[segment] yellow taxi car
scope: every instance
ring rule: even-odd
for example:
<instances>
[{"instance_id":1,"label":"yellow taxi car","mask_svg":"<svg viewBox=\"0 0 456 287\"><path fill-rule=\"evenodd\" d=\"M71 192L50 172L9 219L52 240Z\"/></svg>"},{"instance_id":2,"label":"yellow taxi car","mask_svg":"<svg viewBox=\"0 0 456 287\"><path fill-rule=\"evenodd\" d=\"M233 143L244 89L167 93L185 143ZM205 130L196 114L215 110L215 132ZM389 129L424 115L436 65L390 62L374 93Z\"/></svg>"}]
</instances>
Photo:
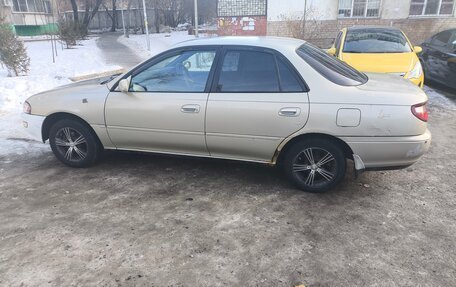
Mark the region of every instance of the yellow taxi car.
<instances>
[{"instance_id":1,"label":"yellow taxi car","mask_svg":"<svg viewBox=\"0 0 456 287\"><path fill-rule=\"evenodd\" d=\"M374 26L356 26L349 28L344 28L338 34L332 47L328 49L328 53L347 63L356 69L363 72L371 72L396 74L410 80L416 85L422 88L424 83L424 73L417 54L421 52L422 48L418 46L413 47L407 37L400 29L392 27Z\"/></svg>"}]
</instances>

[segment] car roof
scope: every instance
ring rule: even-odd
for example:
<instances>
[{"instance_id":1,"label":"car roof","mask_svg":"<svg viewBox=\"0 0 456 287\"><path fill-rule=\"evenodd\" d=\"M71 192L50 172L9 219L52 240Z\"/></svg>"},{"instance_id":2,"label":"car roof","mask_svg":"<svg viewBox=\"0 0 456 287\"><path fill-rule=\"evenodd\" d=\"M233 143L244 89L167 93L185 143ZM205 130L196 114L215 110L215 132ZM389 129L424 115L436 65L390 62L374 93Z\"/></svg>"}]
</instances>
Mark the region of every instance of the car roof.
<instances>
[{"instance_id":1,"label":"car roof","mask_svg":"<svg viewBox=\"0 0 456 287\"><path fill-rule=\"evenodd\" d=\"M269 48L277 49L284 48L295 48L301 46L306 41L298 39L282 37L264 36L224 36L222 37L200 38L186 41L178 43L173 47L198 46L211 46L232 45L251 46Z\"/></svg>"},{"instance_id":2,"label":"car roof","mask_svg":"<svg viewBox=\"0 0 456 287\"><path fill-rule=\"evenodd\" d=\"M401 31L399 28L390 26L381 26L369 25L366 25L362 26L353 26L347 29L348 31L367 30L371 29L373 30L377 30L381 29L382 30L397 31Z\"/></svg>"},{"instance_id":3,"label":"car roof","mask_svg":"<svg viewBox=\"0 0 456 287\"><path fill-rule=\"evenodd\" d=\"M452 29L443 30L435 34L439 34L443 32L456 32L456 28L450 28Z\"/></svg>"}]
</instances>

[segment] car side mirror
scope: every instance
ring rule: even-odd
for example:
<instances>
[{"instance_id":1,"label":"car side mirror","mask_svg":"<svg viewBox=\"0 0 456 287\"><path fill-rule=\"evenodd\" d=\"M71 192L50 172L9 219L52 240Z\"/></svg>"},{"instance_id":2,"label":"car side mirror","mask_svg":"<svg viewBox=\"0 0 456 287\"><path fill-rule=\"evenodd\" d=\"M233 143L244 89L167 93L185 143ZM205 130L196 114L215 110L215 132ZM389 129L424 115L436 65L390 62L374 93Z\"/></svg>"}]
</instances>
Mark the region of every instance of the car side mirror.
<instances>
[{"instance_id":1,"label":"car side mirror","mask_svg":"<svg viewBox=\"0 0 456 287\"><path fill-rule=\"evenodd\" d=\"M119 82L118 87L119 91L125 93L129 92L130 82L131 77L127 77L129 78L123 79Z\"/></svg>"},{"instance_id":2,"label":"car side mirror","mask_svg":"<svg viewBox=\"0 0 456 287\"><path fill-rule=\"evenodd\" d=\"M189 61L185 61L184 60L183 65L186 70L189 70L191 67L191 62Z\"/></svg>"},{"instance_id":3,"label":"car side mirror","mask_svg":"<svg viewBox=\"0 0 456 287\"><path fill-rule=\"evenodd\" d=\"M423 51L422 47L418 46L414 46L414 52L417 54L421 53Z\"/></svg>"},{"instance_id":4,"label":"car side mirror","mask_svg":"<svg viewBox=\"0 0 456 287\"><path fill-rule=\"evenodd\" d=\"M327 52L329 55L336 56L337 51L335 47L331 47L331 48L327 50Z\"/></svg>"}]
</instances>

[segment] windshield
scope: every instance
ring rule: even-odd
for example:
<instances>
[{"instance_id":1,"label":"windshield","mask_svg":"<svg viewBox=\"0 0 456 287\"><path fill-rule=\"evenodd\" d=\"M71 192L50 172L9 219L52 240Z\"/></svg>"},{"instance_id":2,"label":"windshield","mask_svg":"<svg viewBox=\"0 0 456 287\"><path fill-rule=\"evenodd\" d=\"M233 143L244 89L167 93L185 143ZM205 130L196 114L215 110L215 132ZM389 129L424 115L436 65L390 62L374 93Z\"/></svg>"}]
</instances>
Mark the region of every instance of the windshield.
<instances>
[{"instance_id":1,"label":"windshield","mask_svg":"<svg viewBox=\"0 0 456 287\"><path fill-rule=\"evenodd\" d=\"M346 86L357 86L366 83L368 79L366 75L358 71L335 57L329 55L320 49L308 43L305 43L297 49L298 55L307 62L310 66L327 79L339 85Z\"/></svg>"},{"instance_id":2,"label":"windshield","mask_svg":"<svg viewBox=\"0 0 456 287\"><path fill-rule=\"evenodd\" d=\"M364 29L348 30L345 40L345 44L343 50L344 53L406 53L412 51L410 46L404 35L401 31L381 28L376 29L370 28Z\"/></svg>"}]
</instances>

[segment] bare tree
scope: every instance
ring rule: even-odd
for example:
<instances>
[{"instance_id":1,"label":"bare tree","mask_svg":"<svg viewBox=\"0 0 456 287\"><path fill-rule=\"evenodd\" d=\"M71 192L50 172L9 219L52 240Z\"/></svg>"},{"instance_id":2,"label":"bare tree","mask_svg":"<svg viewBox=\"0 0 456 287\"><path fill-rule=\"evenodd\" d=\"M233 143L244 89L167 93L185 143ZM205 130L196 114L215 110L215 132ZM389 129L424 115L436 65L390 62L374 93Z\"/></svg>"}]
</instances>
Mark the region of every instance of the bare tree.
<instances>
[{"instance_id":1,"label":"bare tree","mask_svg":"<svg viewBox=\"0 0 456 287\"><path fill-rule=\"evenodd\" d=\"M117 23L117 13L116 4L116 0L112 0L111 4L112 8L111 13L105 3L102 4L105 9L106 13L111 20L112 25L111 26L111 32L115 32L116 31Z\"/></svg>"},{"instance_id":2,"label":"bare tree","mask_svg":"<svg viewBox=\"0 0 456 287\"><path fill-rule=\"evenodd\" d=\"M134 0L128 0L127 5L127 19L128 25L126 29L126 35L124 35L128 38L129 38L129 34L131 19L131 5L133 1Z\"/></svg>"},{"instance_id":3,"label":"bare tree","mask_svg":"<svg viewBox=\"0 0 456 287\"><path fill-rule=\"evenodd\" d=\"M90 22L94 17L97 13L102 2L102 0L96 0L94 6L92 7L91 2L90 0L86 0L85 5L85 11L83 21L83 25L86 27L88 27ZM90 11L91 9L91 13Z\"/></svg>"},{"instance_id":4,"label":"bare tree","mask_svg":"<svg viewBox=\"0 0 456 287\"><path fill-rule=\"evenodd\" d=\"M216 1L212 0L198 0L198 22L203 23L212 22L216 17ZM182 0L182 10L181 8L182 13L178 23L182 23L183 21L187 21L194 25L194 0Z\"/></svg>"},{"instance_id":5,"label":"bare tree","mask_svg":"<svg viewBox=\"0 0 456 287\"><path fill-rule=\"evenodd\" d=\"M84 0L84 16L82 20L82 25L86 28L88 28L90 22L95 16L98 13L100 5L101 5L103 0ZM73 13L73 19L75 23L79 23L80 19L79 18L79 13L78 4L81 4L82 0L70 0L71 5Z\"/></svg>"},{"instance_id":6,"label":"bare tree","mask_svg":"<svg viewBox=\"0 0 456 287\"><path fill-rule=\"evenodd\" d=\"M154 0L154 18L156 33L159 33L160 31L160 13L159 9L163 7L164 5L164 1Z\"/></svg>"},{"instance_id":7,"label":"bare tree","mask_svg":"<svg viewBox=\"0 0 456 287\"><path fill-rule=\"evenodd\" d=\"M145 22L143 18L143 17L142 13L139 13L139 15L141 26L140 24L141 29L141 33L144 34L145 32L145 25L144 27ZM138 2L138 6L140 9L144 9L146 8L142 6L142 2L141 0L137 0Z\"/></svg>"},{"instance_id":8,"label":"bare tree","mask_svg":"<svg viewBox=\"0 0 456 287\"><path fill-rule=\"evenodd\" d=\"M75 22L79 22L78 8L76 0L70 0L73 12L73 18Z\"/></svg>"},{"instance_id":9,"label":"bare tree","mask_svg":"<svg viewBox=\"0 0 456 287\"><path fill-rule=\"evenodd\" d=\"M161 25L172 27L176 27L179 24L193 20L193 11L194 0L146 0L146 7L152 10L153 19L153 23L149 23L151 28L151 25L158 34L161 30ZM204 23L207 21L215 19L216 11L215 0L199 0L199 19ZM130 26L131 14L131 7L134 6L138 7L139 11L143 9L141 0L136 0L138 1L136 5L134 4L134 0L128 0L127 5L127 16L128 26ZM141 18L140 20L142 33L144 33L144 22L143 15L141 12L137 17ZM113 14L106 6L106 4L102 4L112 21ZM129 36L130 32L126 28L126 36Z\"/></svg>"},{"instance_id":10,"label":"bare tree","mask_svg":"<svg viewBox=\"0 0 456 287\"><path fill-rule=\"evenodd\" d=\"M302 14L286 15L280 15L281 20L285 21L287 28L286 35L301 39L310 40L310 41L319 37L321 30L322 23L319 19L319 15L317 10L310 8L306 8Z\"/></svg>"}]
</instances>

